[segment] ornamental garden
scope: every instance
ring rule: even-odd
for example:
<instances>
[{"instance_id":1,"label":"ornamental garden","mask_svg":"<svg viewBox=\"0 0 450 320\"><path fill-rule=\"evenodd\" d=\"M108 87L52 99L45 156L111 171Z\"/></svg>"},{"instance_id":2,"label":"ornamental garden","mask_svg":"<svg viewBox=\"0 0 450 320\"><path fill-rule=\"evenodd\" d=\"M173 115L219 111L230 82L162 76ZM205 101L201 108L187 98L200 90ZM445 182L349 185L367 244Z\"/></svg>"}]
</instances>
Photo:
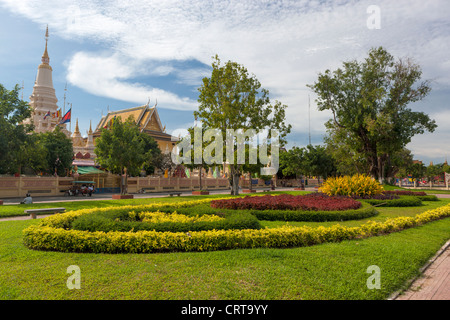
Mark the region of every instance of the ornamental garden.
<instances>
[{"instance_id":1,"label":"ornamental garden","mask_svg":"<svg viewBox=\"0 0 450 320\"><path fill-rule=\"evenodd\" d=\"M260 248L284 248L303 247L326 243L334 243L346 240L361 239L392 233L415 227L450 216L450 205L441 206L413 216L397 216L378 221L367 220L378 216L380 208L391 207L415 207L422 206L424 202L440 200L423 192L401 191L385 191L378 182L366 176L357 175L351 177L329 178L317 192L298 194L273 194L216 198L204 198L189 201L167 202L74 210L45 218L23 230L23 241L27 248L38 250L85 253L141 253L207 251ZM302 222L332 222L330 226L313 226L301 225ZM356 226L343 226L341 222L365 220ZM279 226L271 227L266 226L269 221L285 222Z\"/></svg>"}]
</instances>

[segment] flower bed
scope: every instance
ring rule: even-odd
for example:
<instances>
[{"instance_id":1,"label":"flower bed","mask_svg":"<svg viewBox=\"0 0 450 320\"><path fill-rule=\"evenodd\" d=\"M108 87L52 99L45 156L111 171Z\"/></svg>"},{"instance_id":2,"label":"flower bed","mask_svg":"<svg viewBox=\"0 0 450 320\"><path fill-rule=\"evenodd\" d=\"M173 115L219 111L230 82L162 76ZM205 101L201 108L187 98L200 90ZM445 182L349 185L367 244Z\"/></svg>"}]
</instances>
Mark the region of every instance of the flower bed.
<instances>
[{"instance_id":1,"label":"flower bed","mask_svg":"<svg viewBox=\"0 0 450 320\"><path fill-rule=\"evenodd\" d=\"M262 196L215 200L211 201L211 207L216 208L238 210L291 210L314 211L329 211L354 210L361 207L361 203L353 199L347 197L329 196L319 193L314 193L306 195L300 195L296 196L287 194L273 196L269 195Z\"/></svg>"},{"instance_id":2,"label":"flower bed","mask_svg":"<svg viewBox=\"0 0 450 320\"><path fill-rule=\"evenodd\" d=\"M424 196L428 195L424 192L415 191L403 190L391 190L387 191L383 191L383 194L387 195L410 196Z\"/></svg>"},{"instance_id":3,"label":"flower bed","mask_svg":"<svg viewBox=\"0 0 450 320\"><path fill-rule=\"evenodd\" d=\"M358 227L346 227L338 225L330 227L287 227L246 230L218 230L191 232L162 232L150 231L128 232L93 232L74 230L68 230L61 227L58 220L71 219L82 213L71 212L63 214L57 219L45 218L43 222L37 225L32 225L24 230L24 244L30 249L48 250L68 252L119 253L144 253L178 251L206 251L245 248L282 248L306 246L330 242L363 238L391 233L414 227L443 218L450 217L450 205L425 212L414 217L399 217L380 222L368 222Z\"/></svg>"}]
</instances>

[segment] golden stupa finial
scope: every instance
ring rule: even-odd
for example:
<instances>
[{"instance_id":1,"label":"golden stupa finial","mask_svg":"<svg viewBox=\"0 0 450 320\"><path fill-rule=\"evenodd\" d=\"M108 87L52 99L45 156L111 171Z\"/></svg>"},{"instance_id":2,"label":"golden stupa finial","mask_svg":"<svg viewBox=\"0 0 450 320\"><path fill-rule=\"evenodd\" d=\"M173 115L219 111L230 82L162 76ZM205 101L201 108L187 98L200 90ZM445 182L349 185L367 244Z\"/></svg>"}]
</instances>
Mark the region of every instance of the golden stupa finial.
<instances>
[{"instance_id":1,"label":"golden stupa finial","mask_svg":"<svg viewBox=\"0 0 450 320\"><path fill-rule=\"evenodd\" d=\"M89 135L93 133L92 128L92 120L90 120L90 125L88 135L89 133Z\"/></svg>"},{"instance_id":2,"label":"golden stupa finial","mask_svg":"<svg viewBox=\"0 0 450 320\"><path fill-rule=\"evenodd\" d=\"M44 53L42 57L42 63L45 64L49 64L49 57L47 49L48 39L49 37L48 26L47 24L45 36L46 41L45 45L45 49Z\"/></svg>"}]
</instances>

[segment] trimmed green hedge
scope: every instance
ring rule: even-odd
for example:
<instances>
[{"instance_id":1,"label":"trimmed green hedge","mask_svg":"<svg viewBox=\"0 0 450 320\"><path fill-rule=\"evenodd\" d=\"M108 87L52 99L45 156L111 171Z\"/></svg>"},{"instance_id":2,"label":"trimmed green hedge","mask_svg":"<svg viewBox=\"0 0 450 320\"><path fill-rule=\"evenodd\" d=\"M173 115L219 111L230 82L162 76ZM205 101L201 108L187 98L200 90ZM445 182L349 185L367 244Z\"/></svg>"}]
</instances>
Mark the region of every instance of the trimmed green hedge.
<instances>
[{"instance_id":1,"label":"trimmed green hedge","mask_svg":"<svg viewBox=\"0 0 450 320\"><path fill-rule=\"evenodd\" d=\"M176 209L177 213L189 215L217 214L222 213L226 214L226 215L234 213L246 214L250 213L259 220L276 221L293 221L316 222L336 221L359 220L375 216L379 213L369 204L362 202L361 208L352 210L336 211L322 211L284 210L241 210L225 209L211 208L209 205L203 204L187 208L180 208ZM173 208L168 207L159 209L163 212L173 212Z\"/></svg>"},{"instance_id":2,"label":"trimmed green hedge","mask_svg":"<svg viewBox=\"0 0 450 320\"><path fill-rule=\"evenodd\" d=\"M378 214L375 208L366 203L362 203L362 207L354 210L336 211L304 211L282 210L246 210L249 212L260 220L277 221L293 221L316 222L338 221L359 220L375 216Z\"/></svg>"},{"instance_id":3,"label":"trimmed green hedge","mask_svg":"<svg viewBox=\"0 0 450 320\"><path fill-rule=\"evenodd\" d=\"M422 201L440 201L438 197L434 195L428 195L424 196L414 196L417 198L421 200Z\"/></svg>"},{"instance_id":4,"label":"trimmed green hedge","mask_svg":"<svg viewBox=\"0 0 450 320\"><path fill-rule=\"evenodd\" d=\"M418 198L420 197L414 196L401 196L400 199L384 200L368 199L364 199L365 202L368 203L373 206L386 207L409 207L422 206L422 200Z\"/></svg>"}]
</instances>

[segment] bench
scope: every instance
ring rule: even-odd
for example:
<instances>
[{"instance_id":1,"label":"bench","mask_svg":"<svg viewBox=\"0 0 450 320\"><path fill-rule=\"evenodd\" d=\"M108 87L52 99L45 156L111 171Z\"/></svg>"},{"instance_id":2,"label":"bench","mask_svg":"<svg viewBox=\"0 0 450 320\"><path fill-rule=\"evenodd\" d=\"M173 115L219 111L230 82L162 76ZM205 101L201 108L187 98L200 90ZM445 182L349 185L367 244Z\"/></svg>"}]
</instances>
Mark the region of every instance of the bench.
<instances>
[{"instance_id":1,"label":"bench","mask_svg":"<svg viewBox=\"0 0 450 320\"><path fill-rule=\"evenodd\" d=\"M43 214L47 213L48 214L61 213L65 211L67 209L63 208L43 208L41 209L30 209L23 211L26 213L31 215L29 216L33 219L36 219L36 215L39 214Z\"/></svg>"},{"instance_id":2,"label":"bench","mask_svg":"<svg viewBox=\"0 0 450 320\"><path fill-rule=\"evenodd\" d=\"M269 188L265 188L264 190L263 188L263 192L268 192L273 191Z\"/></svg>"},{"instance_id":3,"label":"bench","mask_svg":"<svg viewBox=\"0 0 450 320\"><path fill-rule=\"evenodd\" d=\"M169 192L168 194L172 197L175 195L180 196L181 194L181 192Z\"/></svg>"}]
</instances>

